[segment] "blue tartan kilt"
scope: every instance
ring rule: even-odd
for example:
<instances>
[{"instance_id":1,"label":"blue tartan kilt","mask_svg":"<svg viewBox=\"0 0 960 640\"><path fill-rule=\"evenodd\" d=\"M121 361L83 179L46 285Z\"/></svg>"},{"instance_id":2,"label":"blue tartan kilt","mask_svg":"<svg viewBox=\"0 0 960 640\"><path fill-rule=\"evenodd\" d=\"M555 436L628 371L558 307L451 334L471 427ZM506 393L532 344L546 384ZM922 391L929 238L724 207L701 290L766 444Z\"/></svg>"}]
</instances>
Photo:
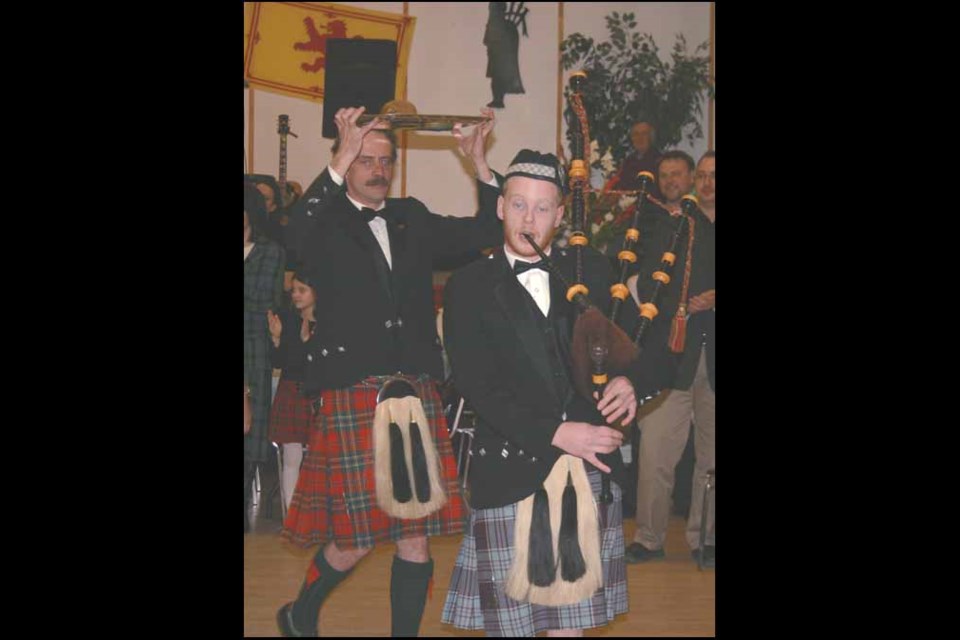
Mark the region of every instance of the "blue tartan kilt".
<instances>
[{"instance_id":1,"label":"blue tartan kilt","mask_svg":"<svg viewBox=\"0 0 960 640\"><path fill-rule=\"evenodd\" d=\"M589 599L570 605L551 607L515 601L504 594L504 586L514 555L513 545L516 504L490 509L473 510L455 565L442 614L442 622L466 630L485 630L489 637L530 637L542 631L553 629L584 629L605 626L617 615L628 612L628 604L622 521L622 491L616 483L610 482L614 501L608 505L597 504L601 534L601 557L604 585ZM601 473L591 468L587 473L596 499L600 492Z\"/></svg>"}]
</instances>

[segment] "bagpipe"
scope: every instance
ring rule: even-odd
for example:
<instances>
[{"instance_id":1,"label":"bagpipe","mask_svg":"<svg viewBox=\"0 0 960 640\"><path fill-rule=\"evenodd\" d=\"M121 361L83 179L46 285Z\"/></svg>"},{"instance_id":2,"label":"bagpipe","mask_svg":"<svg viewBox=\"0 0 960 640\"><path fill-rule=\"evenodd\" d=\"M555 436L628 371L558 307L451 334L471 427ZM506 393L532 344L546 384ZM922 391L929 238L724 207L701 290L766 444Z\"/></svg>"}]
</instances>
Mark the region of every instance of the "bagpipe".
<instances>
[{"instance_id":1,"label":"bagpipe","mask_svg":"<svg viewBox=\"0 0 960 640\"><path fill-rule=\"evenodd\" d=\"M566 298L577 305L579 312L574 328L572 350L574 384L583 397L592 400L595 391L600 397L609 375L623 375L641 358L647 330L658 313L657 302L670 282L680 240L686 233L689 243L693 242L695 221L707 219L699 208L696 196L685 195L681 202L681 214L673 227L668 245L662 253L660 263L650 276L654 282L649 298L639 302L639 318L631 339L616 323L622 307L630 294L626 281L637 265L641 216L649 215L672 221L663 204L648 194L655 178L650 172L643 171L638 174L640 189L607 193L636 196L637 200L629 227L625 230L622 250L617 254L619 279L610 289L611 303L609 315L605 317L591 299L583 277L583 250L591 243L584 230L586 212L585 193L591 190L585 150L589 134L589 124L581 95L587 73L580 71L570 77L570 106L578 126L572 127L572 157L568 171L571 214L571 231L569 242L575 257L575 282L569 283L551 260L534 242L532 237L526 238L550 271L566 289Z\"/></svg>"}]
</instances>

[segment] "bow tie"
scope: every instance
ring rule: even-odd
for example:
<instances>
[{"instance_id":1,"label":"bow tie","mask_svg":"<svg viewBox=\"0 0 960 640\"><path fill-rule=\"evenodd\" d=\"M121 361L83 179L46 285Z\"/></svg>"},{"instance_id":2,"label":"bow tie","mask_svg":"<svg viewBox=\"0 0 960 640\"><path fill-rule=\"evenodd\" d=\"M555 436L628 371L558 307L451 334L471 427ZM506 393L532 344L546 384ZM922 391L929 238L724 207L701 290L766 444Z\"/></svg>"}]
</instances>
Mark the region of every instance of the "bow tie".
<instances>
[{"instance_id":1,"label":"bow tie","mask_svg":"<svg viewBox=\"0 0 960 640\"><path fill-rule=\"evenodd\" d=\"M375 217L380 217L386 220L385 212L385 208L378 211L372 209L367 207L362 207L360 210L360 214L363 218L365 222L370 223Z\"/></svg>"},{"instance_id":2,"label":"bow tie","mask_svg":"<svg viewBox=\"0 0 960 640\"><path fill-rule=\"evenodd\" d=\"M529 270L536 269L540 269L549 273L544 260L532 263L519 260L515 260L514 265L514 272L516 276Z\"/></svg>"}]
</instances>

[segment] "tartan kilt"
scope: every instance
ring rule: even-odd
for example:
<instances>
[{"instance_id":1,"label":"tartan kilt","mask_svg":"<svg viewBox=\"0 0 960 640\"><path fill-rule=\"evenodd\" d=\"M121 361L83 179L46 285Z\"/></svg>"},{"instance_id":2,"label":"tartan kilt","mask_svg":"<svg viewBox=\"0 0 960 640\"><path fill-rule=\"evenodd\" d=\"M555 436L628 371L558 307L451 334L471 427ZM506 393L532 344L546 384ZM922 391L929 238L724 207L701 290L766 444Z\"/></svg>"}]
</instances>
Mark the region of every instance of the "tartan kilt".
<instances>
[{"instance_id":1,"label":"tartan kilt","mask_svg":"<svg viewBox=\"0 0 960 640\"><path fill-rule=\"evenodd\" d=\"M628 610L624 539L622 527L622 491L615 482L610 482L614 501L608 505L597 504L599 516L603 586L590 598L574 604L555 607L520 602L506 596L504 592L508 573L514 558L514 531L517 503L495 508L473 510L454 568L442 613L441 622L463 629L485 631L487 636L506 637L531 637L546 629L585 629L603 626ZM591 468L588 475L595 497L599 495L601 486L601 473Z\"/></svg>"},{"instance_id":2,"label":"tartan kilt","mask_svg":"<svg viewBox=\"0 0 960 640\"><path fill-rule=\"evenodd\" d=\"M464 531L467 510L459 489L457 471L439 395L435 384L428 375L404 377L420 385L423 406L440 460L442 482L447 495L447 502L441 509L424 518L413 520L391 518L377 505L375 481L373 429L377 390L388 376L371 376L348 388L322 391L323 402L309 435L308 447L281 536L295 545L303 547L334 541L340 549L368 548L377 543L414 537L452 534Z\"/></svg>"},{"instance_id":3,"label":"tartan kilt","mask_svg":"<svg viewBox=\"0 0 960 640\"><path fill-rule=\"evenodd\" d=\"M307 444L309 439L309 432L313 425L313 417L310 401L299 393L297 383L290 380L280 379L271 409L268 435L271 441L279 444L294 443Z\"/></svg>"}]
</instances>

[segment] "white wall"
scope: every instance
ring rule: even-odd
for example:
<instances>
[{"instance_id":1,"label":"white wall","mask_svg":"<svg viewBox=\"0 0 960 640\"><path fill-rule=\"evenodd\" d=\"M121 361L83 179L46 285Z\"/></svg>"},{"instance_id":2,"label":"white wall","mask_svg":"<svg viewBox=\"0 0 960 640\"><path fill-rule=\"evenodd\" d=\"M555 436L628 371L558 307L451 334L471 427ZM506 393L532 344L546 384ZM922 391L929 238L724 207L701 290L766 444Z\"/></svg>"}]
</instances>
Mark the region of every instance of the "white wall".
<instances>
[{"instance_id":1,"label":"white wall","mask_svg":"<svg viewBox=\"0 0 960 640\"><path fill-rule=\"evenodd\" d=\"M487 57L482 41L488 14L487 3L409 2L409 14L417 18L409 59L408 98L423 113L474 115L492 98L489 79L485 77ZM553 152L556 148L558 37L558 3L528 3L527 22L529 37L521 37L519 56L525 95L506 95L504 109L496 111L497 123L488 155L492 167L503 170L518 150L524 147ZM331 141L321 137L322 104L254 89L253 165L246 172L278 174L279 137L277 133L277 116L289 114L291 130L300 137L288 139L288 179L307 186L329 162ZM408 167L407 194L421 199L435 212L462 216L473 214L477 203L471 175L455 150L455 142L449 133L408 133ZM709 3L568 2L564 4L564 36L577 31L596 38L606 38L604 17L612 11L635 13L641 31L651 33L667 60L677 31L685 34L690 49L709 38ZM403 2L350 2L342 3L402 15ZM682 146L696 158L707 149L707 110L705 105L703 124L705 137L691 148ZM249 90L244 90L244 130L245 158L249 149ZM390 195L399 196L402 174L398 168Z\"/></svg>"},{"instance_id":2,"label":"white wall","mask_svg":"<svg viewBox=\"0 0 960 640\"><path fill-rule=\"evenodd\" d=\"M492 100L490 80L485 77L487 58L483 37L488 15L488 3L440 3L410 2L410 14L418 18L410 60L408 98L424 113L478 115L480 108ZM508 94L504 99L505 108L495 110L497 122L488 151L488 161L493 168L503 171L519 149L526 147L551 152L555 146L557 65L557 3L530 3L527 17L528 37L521 35L519 49L520 71L525 93L521 95ZM454 139L447 133L418 133L410 136L408 194L420 198L434 211L456 215L472 215L477 207L472 173L468 173L469 162L459 160Z\"/></svg>"}]
</instances>

